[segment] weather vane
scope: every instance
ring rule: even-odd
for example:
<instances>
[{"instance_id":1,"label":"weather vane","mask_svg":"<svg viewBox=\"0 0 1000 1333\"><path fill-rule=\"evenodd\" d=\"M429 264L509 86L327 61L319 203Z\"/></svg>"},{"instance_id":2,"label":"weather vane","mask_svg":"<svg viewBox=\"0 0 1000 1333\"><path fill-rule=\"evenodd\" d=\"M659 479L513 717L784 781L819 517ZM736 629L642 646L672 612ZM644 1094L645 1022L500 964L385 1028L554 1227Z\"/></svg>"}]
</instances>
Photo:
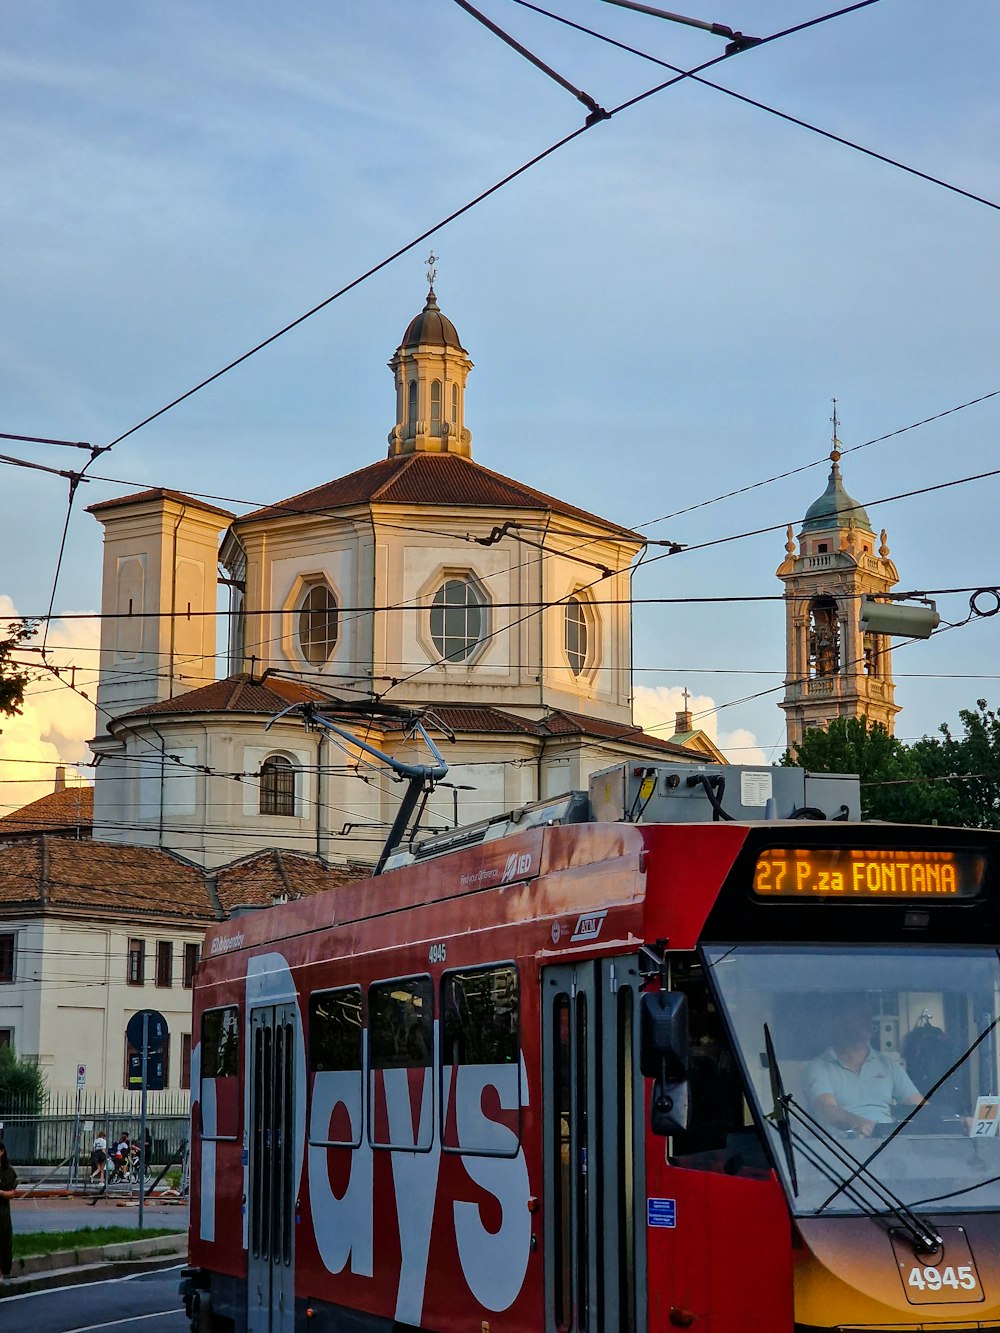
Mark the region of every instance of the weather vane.
<instances>
[{"instance_id":1,"label":"weather vane","mask_svg":"<svg viewBox=\"0 0 1000 1333\"><path fill-rule=\"evenodd\" d=\"M834 462L839 461L841 450L841 443L838 437L838 427L839 423L837 411L837 400L835 396L832 400L833 406L833 414L832 418L833 430L833 447L830 455Z\"/></svg>"},{"instance_id":2,"label":"weather vane","mask_svg":"<svg viewBox=\"0 0 1000 1333\"><path fill-rule=\"evenodd\" d=\"M436 277L436 270L435 265L439 258L431 251L427 258L426 262L428 266L427 271L427 278L429 287L432 288Z\"/></svg>"}]
</instances>

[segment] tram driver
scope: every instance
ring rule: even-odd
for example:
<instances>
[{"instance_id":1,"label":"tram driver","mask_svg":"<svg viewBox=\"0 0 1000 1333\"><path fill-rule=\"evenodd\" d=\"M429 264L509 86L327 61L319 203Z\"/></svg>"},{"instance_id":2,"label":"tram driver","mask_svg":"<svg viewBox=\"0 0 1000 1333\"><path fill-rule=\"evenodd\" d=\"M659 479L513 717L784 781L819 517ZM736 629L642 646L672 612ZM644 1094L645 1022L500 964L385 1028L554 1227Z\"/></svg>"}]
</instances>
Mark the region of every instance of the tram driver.
<instances>
[{"instance_id":1,"label":"tram driver","mask_svg":"<svg viewBox=\"0 0 1000 1333\"><path fill-rule=\"evenodd\" d=\"M872 1048L871 1041L874 1007L865 995L852 995L843 998L833 1016L831 1044L808 1064L805 1074L805 1093L811 1112L831 1128L870 1137L878 1132L877 1126L894 1122L892 1107L896 1102L910 1107L922 1104L923 1098L901 1063Z\"/></svg>"}]
</instances>

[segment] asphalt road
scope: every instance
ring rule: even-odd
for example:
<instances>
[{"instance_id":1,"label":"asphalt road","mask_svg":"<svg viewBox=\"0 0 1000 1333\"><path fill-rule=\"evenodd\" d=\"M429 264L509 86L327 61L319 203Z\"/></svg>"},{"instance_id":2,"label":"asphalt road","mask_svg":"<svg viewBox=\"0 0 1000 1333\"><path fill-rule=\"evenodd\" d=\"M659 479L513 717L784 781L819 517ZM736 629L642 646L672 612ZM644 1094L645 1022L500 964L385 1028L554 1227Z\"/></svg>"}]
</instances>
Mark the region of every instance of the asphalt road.
<instances>
[{"instance_id":1,"label":"asphalt road","mask_svg":"<svg viewBox=\"0 0 1000 1333\"><path fill-rule=\"evenodd\" d=\"M189 1333L190 1328L177 1293L180 1266L171 1268L38 1292L12 1296L0 1301L0 1333L95 1333L106 1330L116 1333Z\"/></svg>"}]
</instances>

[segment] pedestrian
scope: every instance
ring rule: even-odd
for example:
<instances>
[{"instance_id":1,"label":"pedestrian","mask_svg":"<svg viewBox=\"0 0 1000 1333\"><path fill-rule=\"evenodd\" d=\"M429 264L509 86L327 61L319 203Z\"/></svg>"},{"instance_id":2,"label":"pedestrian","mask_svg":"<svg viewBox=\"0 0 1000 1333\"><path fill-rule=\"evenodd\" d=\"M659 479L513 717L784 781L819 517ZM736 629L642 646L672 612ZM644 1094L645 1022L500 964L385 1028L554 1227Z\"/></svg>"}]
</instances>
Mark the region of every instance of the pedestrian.
<instances>
[{"instance_id":1,"label":"pedestrian","mask_svg":"<svg viewBox=\"0 0 1000 1333\"><path fill-rule=\"evenodd\" d=\"M104 1130L99 1130L94 1140L90 1161L91 1172L90 1181L105 1184L105 1177L107 1157L107 1138Z\"/></svg>"},{"instance_id":2,"label":"pedestrian","mask_svg":"<svg viewBox=\"0 0 1000 1333\"><path fill-rule=\"evenodd\" d=\"M13 1261L12 1248L13 1237L10 1207L10 1200L15 1196L18 1178L10 1163L5 1145L0 1141L0 1278L6 1280L10 1279Z\"/></svg>"}]
</instances>

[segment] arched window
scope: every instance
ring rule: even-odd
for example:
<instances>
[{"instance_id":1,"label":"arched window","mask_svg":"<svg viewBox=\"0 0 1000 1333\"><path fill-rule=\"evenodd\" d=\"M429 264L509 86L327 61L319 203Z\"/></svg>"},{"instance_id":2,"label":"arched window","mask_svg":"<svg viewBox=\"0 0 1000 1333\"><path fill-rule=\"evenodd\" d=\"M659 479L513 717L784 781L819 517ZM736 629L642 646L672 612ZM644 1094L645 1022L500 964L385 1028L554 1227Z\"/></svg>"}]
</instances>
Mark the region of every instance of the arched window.
<instances>
[{"instance_id":1,"label":"arched window","mask_svg":"<svg viewBox=\"0 0 1000 1333\"><path fill-rule=\"evenodd\" d=\"M573 674L578 677L584 672L587 662L589 645L589 629L586 609L583 599L575 595L569 598L566 603L564 624L565 630L565 649Z\"/></svg>"},{"instance_id":2,"label":"arched window","mask_svg":"<svg viewBox=\"0 0 1000 1333\"><path fill-rule=\"evenodd\" d=\"M866 675L877 678L881 675L880 649L879 636L873 633L864 633L863 640L864 668Z\"/></svg>"},{"instance_id":3,"label":"arched window","mask_svg":"<svg viewBox=\"0 0 1000 1333\"><path fill-rule=\"evenodd\" d=\"M295 771L291 762L285 756L273 755L265 760L260 769L260 797L259 808L261 814L275 816L295 816Z\"/></svg>"},{"instance_id":4,"label":"arched window","mask_svg":"<svg viewBox=\"0 0 1000 1333\"><path fill-rule=\"evenodd\" d=\"M416 427L417 407L417 384L416 380L410 380L408 388L408 403L406 425L406 434L411 436L415 434Z\"/></svg>"},{"instance_id":5,"label":"arched window","mask_svg":"<svg viewBox=\"0 0 1000 1333\"><path fill-rule=\"evenodd\" d=\"M840 671L840 627L837 603L833 597L815 597L809 605L809 662L811 675L819 677L835 675Z\"/></svg>"},{"instance_id":6,"label":"arched window","mask_svg":"<svg viewBox=\"0 0 1000 1333\"><path fill-rule=\"evenodd\" d=\"M454 382L451 387L451 423L457 426L458 418L458 385Z\"/></svg>"},{"instance_id":7,"label":"arched window","mask_svg":"<svg viewBox=\"0 0 1000 1333\"><path fill-rule=\"evenodd\" d=\"M431 637L438 652L445 661L463 661L470 657L485 635L486 610L483 597L470 579L452 578L444 582L434 595L430 615Z\"/></svg>"},{"instance_id":8,"label":"arched window","mask_svg":"<svg viewBox=\"0 0 1000 1333\"><path fill-rule=\"evenodd\" d=\"M430 387L430 432L432 436L441 436L442 411L442 386L440 380L433 380Z\"/></svg>"},{"instance_id":9,"label":"arched window","mask_svg":"<svg viewBox=\"0 0 1000 1333\"><path fill-rule=\"evenodd\" d=\"M300 603L298 619L298 638L300 650L307 661L314 665L322 666L330 657L337 643L339 622L337 599L326 584L317 584L308 588Z\"/></svg>"}]
</instances>

